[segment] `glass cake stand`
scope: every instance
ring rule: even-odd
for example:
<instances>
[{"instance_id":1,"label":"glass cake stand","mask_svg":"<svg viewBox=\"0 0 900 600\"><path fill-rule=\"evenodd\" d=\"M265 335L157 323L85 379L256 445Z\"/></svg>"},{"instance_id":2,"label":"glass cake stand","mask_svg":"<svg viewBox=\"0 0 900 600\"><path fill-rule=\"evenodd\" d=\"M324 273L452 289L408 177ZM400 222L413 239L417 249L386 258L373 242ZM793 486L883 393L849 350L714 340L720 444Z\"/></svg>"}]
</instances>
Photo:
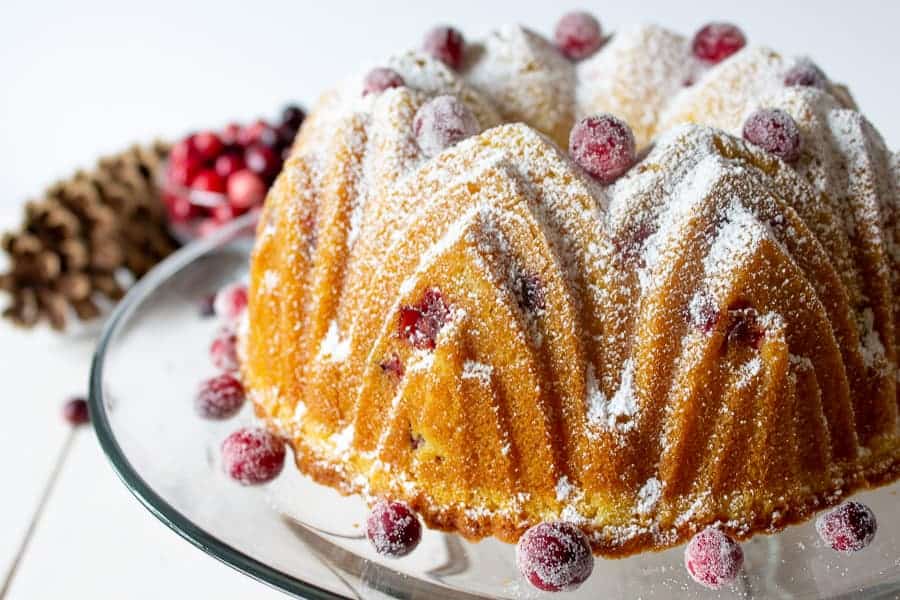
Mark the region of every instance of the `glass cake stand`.
<instances>
[{"instance_id":1,"label":"glass cake stand","mask_svg":"<svg viewBox=\"0 0 900 600\"><path fill-rule=\"evenodd\" d=\"M168 259L135 285L107 322L92 367L90 389L91 418L103 448L124 483L149 511L192 544L249 576L296 597L315 599L351 598L464 599L487 598L518 599L557 598L595 600L603 598L896 598L900 592L900 523L896 485L859 495L878 515L880 529L871 547L849 558L827 549L819 542L812 523L801 524L776 535L760 535L743 544L746 559L743 574L733 586L718 592L707 591L691 581L683 567L682 548L616 560L597 559L593 576L577 591L564 594L539 594L519 579L514 560L514 547L492 539L473 544L456 535L427 530L417 551L399 561L382 558L373 553L361 529L367 510L358 497L342 497L329 488L317 485L289 466L274 483L253 489L236 485L221 472L218 447L227 434L252 418L249 405L239 416L224 422L204 421L194 415L192 401L198 381L215 373L208 359L208 346L217 326L215 319L201 319L198 308L201 299L226 283L246 276L253 217L248 216L205 240L194 242Z\"/></svg>"}]
</instances>

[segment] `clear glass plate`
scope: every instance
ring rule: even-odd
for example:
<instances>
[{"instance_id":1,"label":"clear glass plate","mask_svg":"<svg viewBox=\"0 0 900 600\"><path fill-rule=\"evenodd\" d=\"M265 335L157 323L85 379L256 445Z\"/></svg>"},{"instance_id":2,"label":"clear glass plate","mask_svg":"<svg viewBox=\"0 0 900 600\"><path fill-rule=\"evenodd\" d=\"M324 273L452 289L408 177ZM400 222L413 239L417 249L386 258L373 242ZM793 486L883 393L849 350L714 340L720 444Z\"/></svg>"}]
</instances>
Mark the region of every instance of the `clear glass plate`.
<instances>
[{"instance_id":1,"label":"clear glass plate","mask_svg":"<svg viewBox=\"0 0 900 600\"><path fill-rule=\"evenodd\" d=\"M900 521L897 516L897 485L859 495L878 514L880 529L872 546L853 556L839 555L819 543L812 522L795 526L777 535L758 536L743 544L746 560L743 574L733 586L719 592L706 591L690 580L683 567L682 548L616 560L597 559L593 576L576 593L538 594L519 579L514 561L514 547L492 539L473 544L455 535L426 530L421 546L411 556L395 561L375 556L360 529L367 510L357 497L344 497L307 479L289 466L273 484L251 489L234 484L221 472L218 447L226 435L253 416L248 405L239 416L224 422L207 422L193 415L192 398L198 382L214 373L208 359L208 346L218 323L199 317L198 302L226 283L245 276L252 240L247 233L253 217L246 217L207 240L196 242L175 254L136 284L106 324L91 372L91 418L101 444L125 484L156 517L200 549L256 579L295 596L312 599L397 597L421 599L524 598L600 599L605 598L896 598L900 592Z\"/></svg>"}]
</instances>

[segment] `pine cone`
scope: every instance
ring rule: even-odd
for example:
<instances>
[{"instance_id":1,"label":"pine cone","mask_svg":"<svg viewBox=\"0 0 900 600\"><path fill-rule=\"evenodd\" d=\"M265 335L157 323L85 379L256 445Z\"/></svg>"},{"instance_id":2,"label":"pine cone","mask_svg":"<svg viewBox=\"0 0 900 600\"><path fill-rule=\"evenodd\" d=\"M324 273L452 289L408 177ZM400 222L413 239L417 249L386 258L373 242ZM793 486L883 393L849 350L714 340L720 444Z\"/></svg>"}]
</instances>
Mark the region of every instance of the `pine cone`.
<instances>
[{"instance_id":1,"label":"pine cone","mask_svg":"<svg viewBox=\"0 0 900 600\"><path fill-rule=\"evenodd\" d=\"M72 312L80 321L95 318L101 312L97 302L117 301L125 293L121 281L140 278L153 266L177 248L177 243L168 233L164 210L157 184L158 171L168 151L166 144L158 142L148 146L135 146L122 153L100 159L94 171L78 171L69 179L52 185L41 199L27 203L24 212L24 222L20 231L7 233L2 239L2 248L10 258L10 270L0 276L0 289L11 295L12 301L3 314L17 324L30 327L45 319L54 329L63 330Z\"/></svg>"}]
</instances>

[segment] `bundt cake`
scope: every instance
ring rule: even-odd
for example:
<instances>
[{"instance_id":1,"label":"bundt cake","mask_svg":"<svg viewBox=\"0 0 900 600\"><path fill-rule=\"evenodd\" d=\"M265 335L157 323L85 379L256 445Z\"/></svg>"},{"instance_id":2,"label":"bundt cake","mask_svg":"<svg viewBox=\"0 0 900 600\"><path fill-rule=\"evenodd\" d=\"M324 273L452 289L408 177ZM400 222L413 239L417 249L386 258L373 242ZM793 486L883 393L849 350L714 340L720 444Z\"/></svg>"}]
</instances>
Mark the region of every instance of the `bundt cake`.
<instances>
[{"instance_id":1,"label":"bundt cake","mask_svg":"<svg viewBox=\"0 0 900 600\"><path fill-rule=\"evenodd\" d=\"M581 528L597 554L617 556L679 544L712 523L739 539L797 522L859 488L890 482L900 474L897 360L900 286L898 212L900 165L844 88L831 82L812 62L744 44L741 32L718 25L691 39L652 25L619 32L587 49L557 45L524 27L504 27L480 43L464 43L457 32L430 38L429 51L397 55L324 95L304 125L263 210L252 260L249 307L242 343L243 376L260 418L291 442L300 470L342 492L405 501L432 527L513 541L535 523L562 520ZM599 132L614 149L593 145ZM747 119L762 108L762 123Z\"/></svg>"}]
</instances>

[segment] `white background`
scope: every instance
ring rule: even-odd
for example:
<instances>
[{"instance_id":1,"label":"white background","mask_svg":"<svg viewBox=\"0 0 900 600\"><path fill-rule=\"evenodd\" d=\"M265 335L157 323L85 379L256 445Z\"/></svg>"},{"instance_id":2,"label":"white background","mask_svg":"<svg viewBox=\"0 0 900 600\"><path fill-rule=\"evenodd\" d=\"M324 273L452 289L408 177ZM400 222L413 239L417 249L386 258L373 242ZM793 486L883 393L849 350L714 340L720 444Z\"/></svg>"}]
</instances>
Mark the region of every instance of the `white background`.
<instances>
[{"instance_id":1,"label":"white background","mask_svg":"<svg viewBox=\"0 0 900 600\"><path fill-rule=\"evenodd\" d=\"M396 50L418 45L423 30L437 22L454 23L472 38L502 23L519 22L548 33L559 15L574 4L543 1L500 2L461 0L439 2L277 2L84 0L61 2L0 0L0 227L12 226L19 217L21 203L54 179L92 162L96 156L154 136L174 137L191 129L262 116L274 117L285 100L312 102L319 91L361 62L371 62ZM257 598L278 596L207 558L161 526L133 500L114 477L88 429L78 433L59 480L11 586L9 598ZM860 106L895 150L900 146L900 68L900 3L869 0L709 2L608 0L580 5L594 12L608 31L637 22L657 22L689 34L709 19L730 20L742 26L751 42L769 45L789 54L809 54L835 80L848 82ZM64 395L85 389L92 340L57 339L46 332L19 334L3 323L0 328L0 381L3 385L0 427L0 578L8 570L67 432L56 415Z\"/></svg>"}]
</instances>

